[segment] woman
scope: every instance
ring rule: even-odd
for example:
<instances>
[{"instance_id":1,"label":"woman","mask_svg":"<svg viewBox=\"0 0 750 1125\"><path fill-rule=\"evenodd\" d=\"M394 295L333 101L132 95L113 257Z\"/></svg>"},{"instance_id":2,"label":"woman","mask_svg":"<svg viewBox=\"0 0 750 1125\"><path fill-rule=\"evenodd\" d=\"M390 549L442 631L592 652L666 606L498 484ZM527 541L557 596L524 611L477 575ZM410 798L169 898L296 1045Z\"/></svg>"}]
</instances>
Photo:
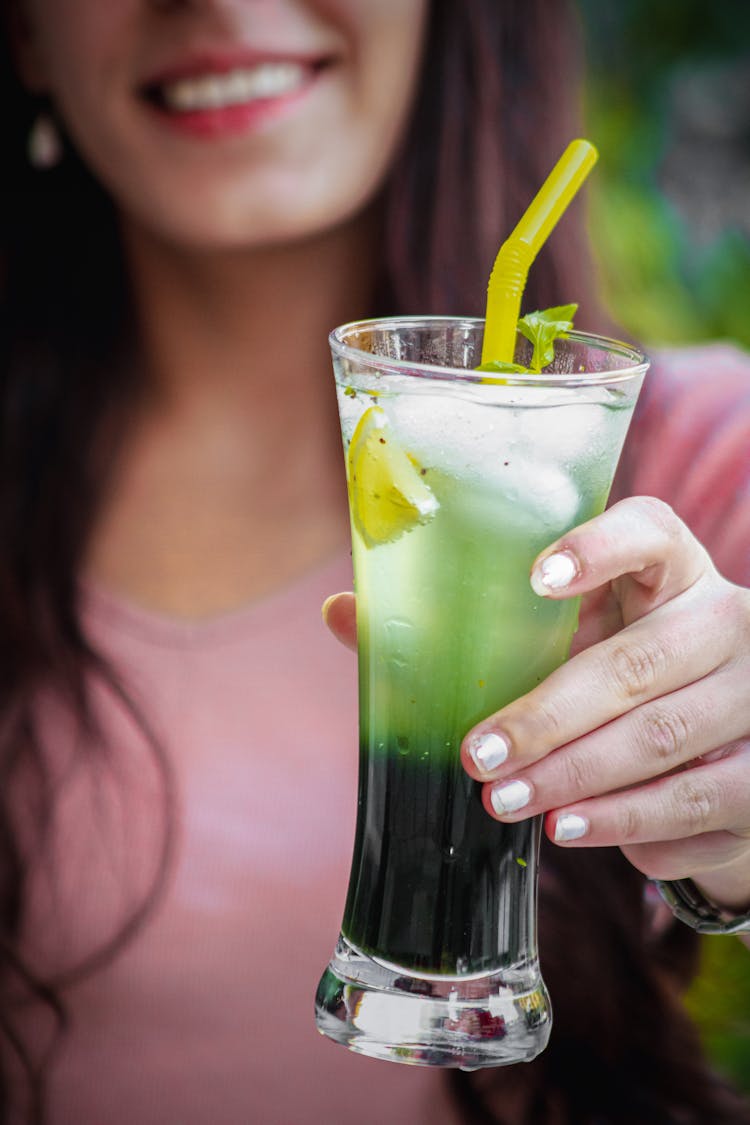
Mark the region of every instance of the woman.
<instances>
[{"instance_id":1,"label":"woman","mask_svg":"<svg viewBox=\"0 0 750 1125\"><path fill-rule=\"evenodd\" d=\"M6 642L2 708L4 1079L7 1120L236 1122L504 1120L617 1121L627 1081L602 1089L598 1075L622 1079L650 1047L660 1065L638 1075L644 1120L741 1120L739 1106L682 1047L693 1042L672 1000L675 973L661 972L671 942L690 944L687 927L656 940L642 921L642 877L615 853L556 851L545 906L548 950L565 937L564 903L586 862L601 891L590 903L591 957L574 935L593 993L616 988L624 970L638 985L639 1008L608 1004L612 1040L586 1030L579 995L545 970L562 1017L541 1088L531 1067L476 1076L453 1104L438 1073L372 1064L316 1038L310 998L340 917L354 812L354 697L351 661L318 631L316 603L348 581L346 510L326 334L331 325L377 311L481 311L485 279L497 246L575 129L566 77L573 58L558 5L379 1L121 0L119 4L15 0L9 24L16 73L4 92L13 127L4 219L2 516L4 531L0 612ZM581 283L582 251L574 213L534 270L530 307L577 297L596 319ZM658 539L665 516L625 505L624 567L632 568L633 538L649 538L655 573L681 574L701 555L687 532ZM649 874L696 874L724 906L743 908L750 894L740 852L732 868L699 865L688 844L689 863ZM575 589L593 588L616 572L593 533L565 544L576 560ZM541 789L548 746L537 738L509 762ZM729 593L718 578L689 607L700 632ZM651 622L655 592L626 579L625 616ZM524 701L486 728L517 735L526 714ZM633 1039L630 1011L651 1013L623 1066L617 1052ZM747 661L747 629L736 628L727 665ZM552 790L575 815L589 792ZM716 686L729 710L735 679ZM606 842L591 810L589 842ZM570 1064L588 1051L586 1074Z\"/></svg>"}]
</instances>

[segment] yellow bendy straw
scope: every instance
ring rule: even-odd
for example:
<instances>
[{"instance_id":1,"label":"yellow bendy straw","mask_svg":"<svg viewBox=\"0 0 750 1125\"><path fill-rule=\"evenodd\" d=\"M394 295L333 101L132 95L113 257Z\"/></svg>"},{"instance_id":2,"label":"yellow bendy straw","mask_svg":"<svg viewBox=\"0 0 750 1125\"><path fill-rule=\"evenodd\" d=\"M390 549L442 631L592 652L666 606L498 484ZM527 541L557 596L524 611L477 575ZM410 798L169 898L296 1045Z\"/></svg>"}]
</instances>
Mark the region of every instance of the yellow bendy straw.
<instances>
[{"instance_id":1,"label":"yellow bendy straw","mask_svg":"<svg viewBox=\"0 0 750 1125\"><path fill-rule=\"evenodd\" d=\"M598 152L591 142L578 138L569 144L515 228L499 250L488 283L486 317L482 356L482 364L493 361L512 362L514 357L516 334L522 296L530 265L597 160Z\"/></svg>"}]
</instances>

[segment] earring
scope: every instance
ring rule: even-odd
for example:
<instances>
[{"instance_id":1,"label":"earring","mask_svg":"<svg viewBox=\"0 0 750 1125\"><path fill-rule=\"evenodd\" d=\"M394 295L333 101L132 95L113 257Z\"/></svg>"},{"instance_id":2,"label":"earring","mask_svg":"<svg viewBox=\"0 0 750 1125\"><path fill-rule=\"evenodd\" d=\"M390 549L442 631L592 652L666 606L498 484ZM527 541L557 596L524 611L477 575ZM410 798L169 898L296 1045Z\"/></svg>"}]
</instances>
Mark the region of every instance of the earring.
<instances>
[{"instance_id":1,"label":"earring","mask_svg":"<svg viewBox=\"0 0 750 1125\"><path fill-rule=\"evenodd\" d=\"M32 126L28 137L27 150L28 159L32 167L39 170L48 170L60 163L63 153L62 141L58 130L52 118L46 113L39 113Z\"/></svg>"}]
</instances>

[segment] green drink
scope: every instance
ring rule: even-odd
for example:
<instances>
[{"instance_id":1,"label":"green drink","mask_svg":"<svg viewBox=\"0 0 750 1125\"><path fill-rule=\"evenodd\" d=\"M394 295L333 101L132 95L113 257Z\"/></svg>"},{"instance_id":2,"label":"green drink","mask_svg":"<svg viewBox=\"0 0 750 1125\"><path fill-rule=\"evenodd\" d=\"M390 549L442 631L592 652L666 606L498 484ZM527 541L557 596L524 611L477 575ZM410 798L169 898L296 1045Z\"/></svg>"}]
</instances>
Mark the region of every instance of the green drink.
<instances>
[{"instance_id":1,"label":"green drink","mask_svg":"<svg viewBox=\"0 0 750 1125\"><path fill-rule=\"evenodd\" d=\"M557 351L555 373L490 381L474 370L481 346L482 322L435 319L365 322L336 330L332 343L349 480L360 661L360 789L353 863L339 946L318 990L319 1029L358 1051L404 1061L473 1067L531 1058L546 1044L550 1008L538 968L535 929L539 819L509 826L493 821L481 806L479 786L467 777L458 759L461 739L475 722L532 688L566 658L577 618L576 601L548 601L533 594L527 577L536 554L560 535L603 509L645 367L641 356L624 346L574 333Z\"/></svg>"}]
</instances>

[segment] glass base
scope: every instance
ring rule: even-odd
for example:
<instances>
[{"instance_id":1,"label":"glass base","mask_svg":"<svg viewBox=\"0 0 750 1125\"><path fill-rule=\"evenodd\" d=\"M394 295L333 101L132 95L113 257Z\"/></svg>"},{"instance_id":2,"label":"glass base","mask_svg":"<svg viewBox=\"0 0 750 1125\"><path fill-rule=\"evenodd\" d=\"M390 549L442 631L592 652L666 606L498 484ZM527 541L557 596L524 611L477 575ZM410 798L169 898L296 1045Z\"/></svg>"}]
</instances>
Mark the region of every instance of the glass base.
<instances>
[{"instance_id":1,"label":"glass base","mask_svg":"<svg viewBox=\"0 0 750 1125\"><path fill-rule=\"evenodd\" d=\"M546 1047L551 1027L550 1001L536 963L492 973L464 976L420 975L362 954L341 935L333 956L319 984L315 1004L317 1027L322 1034L360 1054L413 1065L452 1067L470 1070L529 1061Z\"/></svg>"}]
</instances>

